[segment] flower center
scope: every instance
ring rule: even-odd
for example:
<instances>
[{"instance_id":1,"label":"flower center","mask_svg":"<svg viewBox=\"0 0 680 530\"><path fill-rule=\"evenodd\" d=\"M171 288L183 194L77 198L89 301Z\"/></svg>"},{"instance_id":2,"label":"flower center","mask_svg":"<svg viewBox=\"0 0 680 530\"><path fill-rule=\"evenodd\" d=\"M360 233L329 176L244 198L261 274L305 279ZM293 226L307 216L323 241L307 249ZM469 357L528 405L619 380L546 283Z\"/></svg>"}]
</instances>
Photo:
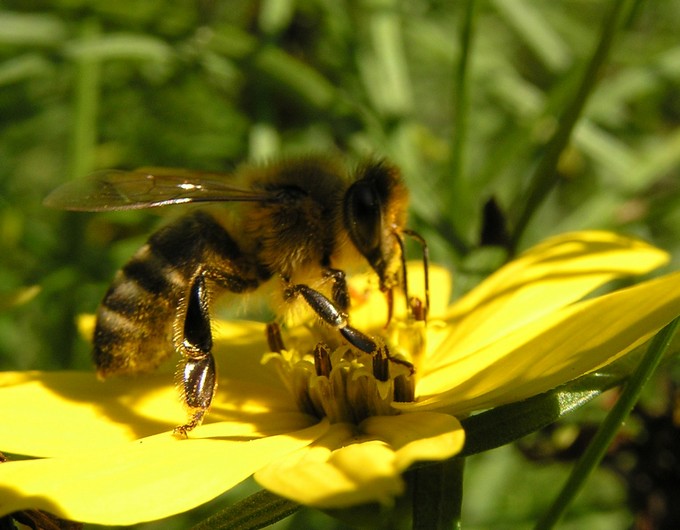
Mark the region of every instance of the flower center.
<instances>
[{"instance_id":1,"label":"flower center","mask_svg":"<svg viewBox=\"0 0 680 530\"><path fill-rule=\"evenodd\" d=\"M269 344L272 351L264 356L263 363L274 364L280 376L292 394L300 410L320 418L326 417L333 423L348 422L356 424L371 416L400 414L391 403L413 401L415 393L416 367L424 347L425 322L396 323L390 326L385 336L372 336L378 344L377 350L369 355L347 344L327 345L333 343L323 329L311 329L311 333L293 334L287 340L291 347L285 348L278 326L272 324L268 329Z\"/></svg>"}]
</instances>

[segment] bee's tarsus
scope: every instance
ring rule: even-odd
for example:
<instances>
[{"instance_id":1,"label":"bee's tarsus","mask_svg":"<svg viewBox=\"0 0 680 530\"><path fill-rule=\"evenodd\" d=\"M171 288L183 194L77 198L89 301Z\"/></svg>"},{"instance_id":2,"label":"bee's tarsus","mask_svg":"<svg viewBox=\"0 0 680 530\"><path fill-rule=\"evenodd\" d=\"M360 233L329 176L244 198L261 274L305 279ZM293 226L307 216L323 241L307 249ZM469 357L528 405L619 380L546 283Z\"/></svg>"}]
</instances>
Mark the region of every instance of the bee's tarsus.
<instances>
[{"instance_id":1,"label":"bee's tarsus","mask_svg":"<svg viewBox=\"0 0 680 530\"><path fill-rule=\"evenodd\" d=\"M375 341L367 335L350 326L346 326L340 329L340 332L348 342L358 349L366 353L372 353L376 351L377 345Z\"/></svg>"},{"instance_id":2,"label":"bee's tarsus","mask_svg":"<svg viewBox=\"0 0 680 530\"><path fill-rule=\"evenodd\" d=\"M207 410L201 410L197 411L191 415L189 421L185 424L178 426L173 429L173 435L181 439L185 439L188 438L188 432L192 430L201 424L205 415L207 412Z\"/></svg>"},{"instance_id":3,"label":"bee's tarsus","mask_svg":"<svg viewBox=\"0 0 680 530\"><path fill-rule=\"evenodd\" d=\"M348 316L336 306L333 302L320 292L304 284L298 284L290 287L286 290L288 297L293 297L299 295L303 297L309 306L323 322L339 330L340 334L352 345L362 351L368 353L374 352L377 347L375 341L363 333L349 325Z\"/></svg>"},{"instance_id":4,"label":"bee's tarsus","mask_svg":"<svg viewBox=\"0 0 680 530\"><path fill-rule=\"evenodd\" d=\"M214 359L210 352L200 357L196 356L190 357L183 361L182 379L184 390L184 399L187 406L191 409L207 410L210 406L216 385L216 373Z\"/></svg>"},{"instance_id":5,"label":"bee's tarsus","mask_svg":"<svg viewBox=\"0 0 680 530\"><path fill-rule=\"evenodd\" d=\"M322 320L327 324L336 328L344 328L347 324L347 315L342 311L328 298L320 292L304 284L296 284L286 289L286 297L290 299L298 295L302 296L309 306L317 315Z\"/></svg>"}]
</instances>

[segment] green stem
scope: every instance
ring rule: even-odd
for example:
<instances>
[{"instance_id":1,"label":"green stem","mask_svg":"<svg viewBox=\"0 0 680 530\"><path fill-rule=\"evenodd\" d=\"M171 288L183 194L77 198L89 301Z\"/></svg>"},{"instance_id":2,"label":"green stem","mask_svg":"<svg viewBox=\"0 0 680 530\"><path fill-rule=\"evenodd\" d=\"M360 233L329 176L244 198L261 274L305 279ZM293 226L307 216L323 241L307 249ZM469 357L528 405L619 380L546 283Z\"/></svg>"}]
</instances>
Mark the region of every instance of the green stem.
<instances>
[{"instance_id":1,"label":"green stem","mask_svg":"<svg viewBox=\"0 0 680 530\"><path fill-rule=\"evenodd\" d=\"M99 59L87 56L78 56L75 60L74 78L73 113L69 167L70 178L82 177L93 169L94 151L96 140L96 125L100 83L100 66ZM74 323L78 312L78 296L73 295L80 287L82 278L78 277L70 287L65 289L66 297L59 301L62 311L54 334L51 341L55 348L55 359L59 359L62 366L71 366L78 334ZM69 262L81 264L79 257L82 252L83 231L84 223L82 216L68 211L62 218L60 233L65 235L63 251ZM99 22L93 19L84 22L81 28L80 39L86 43L97 39L100 33Z\"/></svg>"},{"instance_id":2,"label":"green stem","mask_svg":"<svg viewBox=\"0 0 680 530\"><path fill-rule=\"evenodd\" d=\"M637 401L644 386L654 372L667 349L680 323L680 317L674 320L661 330L654 338L640 364L627 383L620 397L603 423L585 452L576 464L562 489L550 508L536 526L535 530L547 530L553 527L560 519L590 474L599 464L620 426L630 412Z\"/></svg>"},{"instance_id":3,"label":"green stem","mask_svg":"<svg viewBox=\"0 0 680 530\"><path fill-rule=\"evenodd\" d=\"M93 170L94 156L94 150L96 143L96 127L100 80L100 64L98 59L87 55L76 57L76 79L74 99L74 122L71 151L70 169L72 178L78 178ZM99 23L95 20L88 20L83 23L81 34L81 39L86 42L96 40L100 34Z\"/></svg>"},{"instance_id":4,"label":"green stem","mask_svg":"<svg viewBox=\"0 0 680 530\"><path fill-rule=\"evenodd\" d=\"M378 2L367 2L368 24L374 62L382 79L374 95L374 105L386 116L402 119L410 118L413 111L413 91L410 78L402 28L403 23L400 13L398 0L382 0Z\"/></svg>"},{"instance_id":5,"label":"green stem","mask_svg":"<svg viewBox=\"0 0 680 530\"><path fill-rule=\"evenodd\" d=\"M453 121L453 131L451 157L451 174L453 182L457 185L463 177L464 167L464 148L467 136L468 108L469 82L469 62L474 32L474 15L476 3L474 0L467 0L465 4L465 10L460 39L460 55L455 74L455 91L453 105L454 116ZM455 204L458 194L450 197L449 204ZM455 190L455 185L450 189Z\"/></svg>"},{"instance_id":6,"label":"green stem","mask_svg":"<svg viewBox=\"0 0 680 530\"><path fill-rule=\"evenodd\" d=\"M261 82L265 82L277 87L281 92L293 97L304 107L310 107L315 112L323 114L328 112L330 118L335 118L347 111L348 106L343 94L326 78L303 61L274 46L263 46L257 38L235 26L226 25L213 35L207 48L233 61L247 71L252 70L256 78L262 76Z\"/></svg>"},{"instance_id":7,"label":"green stem","mask_svg":"<svg viewBox=\"0 0 680 530\"><path fill-rule=\"evenodd\" d=\"M461 511L463 495L463 478L465 458L454 458L449 460L417 468L410 472L413 489L413 530L449 530L453 528L457 529L461 528Z\"/></svg>"},{"instance_id":8,"label":"green stem","mask_svg":"<svg viewBox=\"0 0 680 530\"><path fill-rule=\"evenodd\" d=\"M563 111L557 118L558 127L546 146L546 150L533 175L528 189L519 203L522 207L520 215L515 225L511 245L515 251L530 220L558 181L557 167L560 156L570 139L571 134L582 111L599 78L599 74L609 54L614 38L618 31L624 24L634 2L630 0L614 0L611 11L605 15L600 39L584 72L578 87L572 99L564 105Z\"/></svg>"},{"instance_id":9,"label":"green stem","mask_svg":"<svg viewBox=\"0 0 680 530\"><path fill-rule=\"evenodd\" d=\"M469 107L469 79L470 61L475 25L475 8L478 3L473 0L466 0L460 34L460 55L454 72L453 120L450 159L450 174L447 178L445 183L448 196L445 203L454 214L450 222L452 226L449 229L456 234L465 234L470 220L474 218L474 201L471 195L470 182L465 175L465 147L467 142ZM464 244L456 244L458 250L466 250Z\"/></svg>"}]
</instances>

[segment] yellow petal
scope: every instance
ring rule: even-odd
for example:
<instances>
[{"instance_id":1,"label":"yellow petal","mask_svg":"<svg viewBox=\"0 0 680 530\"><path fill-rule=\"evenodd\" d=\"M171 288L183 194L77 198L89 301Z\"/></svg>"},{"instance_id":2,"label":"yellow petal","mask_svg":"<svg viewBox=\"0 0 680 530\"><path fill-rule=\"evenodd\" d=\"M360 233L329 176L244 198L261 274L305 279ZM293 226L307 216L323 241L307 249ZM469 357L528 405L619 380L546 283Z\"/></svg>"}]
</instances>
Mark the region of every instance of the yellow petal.
<instances>
[{"instance_id":1,"label":"yellow petal","mask_svg":"<svg viewBox=\"0 0 680 530\"><path fill-rule=\"evenodd\" d=\"M388 504L405 489L400 474L416 460L439 460L451 457L462 449L464 434L457 420L451 416L433 413L417 413L398 416L380 416L367 419L358 428L345 424L334 424L326 435L309 446L265 467L255 474L256 480L266 488L278 494L306 505L324 508L339 508L375 502Z\"/></svg>"},{"instance_id":2,"label":"yellow petal","mask_svg":"<svg viewBox=\"0 0 680 530\"><path fill-rule=\"evenodd\" d=\"M115 378L102 382L90 373L66 372L0 373L0 407L5 425L12 428L0 428L0 450L12 453L35 456L56 456L74 454L90 448L104 448L150 435L169 431L186 420L186 411L180 402L178 393L166 374L145 375L133 378ZM240 381L231 381L220 388L205 424L218 423L226 430L224 436L258 437L286 432L290 425L281 422L301 415L286 390L275 387L267 389ZM292 422L295 428L300 428L299 423Z\"/></svg>"},{"instance_id":3,"label":"yellow petal","mask_svg":"<svg viewBox=\"0 0 680 530\"><path fill-rule=\"evenodd\" d=\"M0 373L0 408L3 412L4 424L0 438L1 450L13 453L36 456L53 456L77 453L89 447L106 447L160 432L172 430L186 415L167 376L158 375L141 377L130 380L117 378L104 382L98 380L93 373L63 372Z\"/></svg>"},{"instance_id":4,"label":"yellow petal","mask_svg":"<svg viewBox=\"0 0 680 530\"><path fill-rule=\"evenodd\" d=\"M327 433L312 444L264 467L255 473L254 477L262 486L275 493L306 505L330 507L343 507L364 502L383 501L403 492L403 483L393 478L393 468L394 454L383 442L373 441L369 444L352 443L355 433L353 425L341 423L331 425Z\"/></svg>"},{"instance_id":5,"label":"yellow petal","mask_svg":"<svg viewBox=\"0 0 680 530\"><path fill-rule=\"evenodd\" d=\"M77 453L86 448L102 448L169 430L186 421L187 415L174 384L171 364L157 373L128 377L113 377L101 382L93 373L61 372L0 373L0 408L6 428L0 427L0 450L17 454L36 456L57 456ZM217 422L229 427L229 435L255 437L286 432L272 428L281 422L271 420L275 416L283 419L299 414L291 396L274 372L261 366L260 357L266 349L262 324L245 323L231 324L222 323L217 326L215 354L220 376L217 393L206 423Z\"/></svg>"},{"instance_id":6,"label":"yellow petal","mask_svg":"<svg viewBox=\"0 0 680 530\"><path fill-rule=\"evenodd\" d=\"M438 461L447 459L459 453L463 448L465 437L463 429L456 418L447 414L421 412L394 416L376 416L366 419L361 425L361 429L365 434L386 441L396 452L395 466L400 471L406 470L409 466L417 461Z\"/></svg>"},{"instance_id":7,"label":"yellow petal","mask_svg":"<svg viewBox=\"0 0 680 530\"><path fill-rule=\"evenodd\" d=\"M460 356L454 351L456 344L447 340L441 345L442 349L451 348L451 362L424 376L418 384L419 403L399 405L402 409L443 409L451 413L460 414L520 400L551 389L610 362L644 342L674 318L680 315L680 272L672 274L603 296L571 305L537 320L491 344L465 356Z\"/></svg>"},{"instance_id":8,"label":"yellow petal","mask_svg":"<svg viewBox=\"0 0 680 530\"><path fill-rule=\"evenodd\" d=\"M328 428L327 423L321 422L308 428L288 434L248 441L226 438L177 440L167 433L112 447L105 451L88 452L72 457L9 462L0 465L0 515L28 508L43 509L67 519L110 525L127 525L162 518L191 509L208 501L242 481L260 467L285 454L305 446L323 434Z\"/></svg>"},{"instance_id":9,"label":"yellow petal","mask_svg":"<svg viewBox=\"0 0 680 530\"><path fill-rule=\"evenodd\" d=\"M455 330L452 339L458 353L476 351L526 324L580 299L598 287L618 277L645 273L666 263L669 257L666 253L643 242L607 232L588 231L567 234L552 238L528 251L496 272L454 305L447 318ZM432 368L439 362L448 363L448 351L439 350L437 354L428 361Z\"/></svg>"}]
</instances>

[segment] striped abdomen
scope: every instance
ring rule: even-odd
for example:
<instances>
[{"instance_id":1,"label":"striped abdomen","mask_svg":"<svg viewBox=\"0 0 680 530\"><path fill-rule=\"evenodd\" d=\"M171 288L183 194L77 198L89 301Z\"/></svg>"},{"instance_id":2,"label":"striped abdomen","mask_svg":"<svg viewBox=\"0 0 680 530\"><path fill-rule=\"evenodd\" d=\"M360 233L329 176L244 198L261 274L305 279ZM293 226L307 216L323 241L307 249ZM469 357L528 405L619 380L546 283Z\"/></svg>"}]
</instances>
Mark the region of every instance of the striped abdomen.
<instances>
[{"instance_id":1,"label":"striped abdomen","mask_svg":"<svg viewBox=\"0 0 680 530\"><path fill-rule=\"evenodd\" d=\"M237 293L253 289L262 281L254 274L255 270L223 227L208 214L200 211L181 218L153 234L148 241L116 275L98 310L94 341L94 358L100 374L131 373L151 370L176 350L176 341L180 341L188 291L195 277L202 273L215 285Z\"/></svg>"}]
</instances>

